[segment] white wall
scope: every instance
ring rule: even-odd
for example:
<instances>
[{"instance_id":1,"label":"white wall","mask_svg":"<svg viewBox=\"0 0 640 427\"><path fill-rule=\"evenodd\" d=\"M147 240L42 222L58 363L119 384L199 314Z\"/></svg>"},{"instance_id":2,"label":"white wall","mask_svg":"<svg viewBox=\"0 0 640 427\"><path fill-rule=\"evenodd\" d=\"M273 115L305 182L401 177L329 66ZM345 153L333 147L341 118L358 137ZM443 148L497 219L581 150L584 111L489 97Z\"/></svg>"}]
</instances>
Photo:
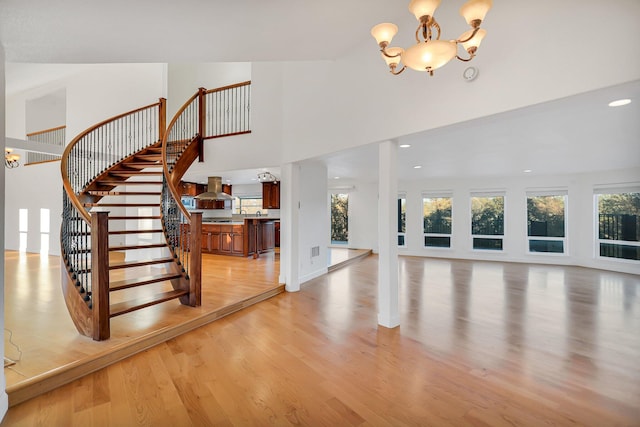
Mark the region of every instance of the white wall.
<instances>
[{"instance_id":1,"label":"white wall","mask_svg":"<svg viewBox=\"0 0 640 427\"><path fill-rule=\"evenodd\" d=\"M0 140L3 147L5 146L5 66L4 47L0 43L0 116L4 118L0 122ZM0 284L2 282L0 296L0 325L2 326L0 332L0 352L4 355L4 276L5 268L4 256L0 261ZM6 392L6 378L3 370L0 374L0 420L2 420L8 409L8 396ZM4 200L5 174L5 167L0 174L0 199ZM5 227L0 228L0 249L3 254L5 247L4 240ZM0 223L5 224L5 218L4 209L0 209Z\"/></svg>"},{"instance_id":2,"label":"white wall","mask_svg":"<svg viewBox=\"0 0 640 427\"><path fill-rule=\"evenodd\" d=\"M187 99L194 94L198 87L214 88L244 81L251 80L251 133L227 138L220 138L204 141L204 162L194 162L188 172L206 176L214 172L218 173L242 169L279 167L282 163L282 65L277 63L224 63L222 64L207 64L169 65L169 93L171 106L170 111L176 111L175 102L182 106ZM169 121L174 114L170 113Z\"/></svg>"},{"instance_id":3,"label":"white wall","mask_svg":"<svg viewBox=\"0 0 640 427\"><path fill-rule=\"evenodd\" d=\"M49 162L6 170L4 206L5 222L5 249L19 250L19 236L18 221L19 209L28 209L27 252L39 252L43 250L52 255L60 255L60 243L59 236L61 223L62 205L62 183L59 162ZM49 209L49 240L48 247L41 248L41 232L40 223L41 209Z\"/></svg>"},{"instance_id":4,"label":"white wall","mask_svg":"<svg viewBox=\"0 0 640 427\"><path fill-rule=\"evenodd\" d=\"M66 125L66 91L63 89L59 89L34 99L27 100L25 108L26 122L26 133L36 132L61 126Z\"/></svg>"},{"instance_id":5,"label":"white wall","mask_svg":"<svg viewBox=\"0 0 640 427\"><path fill-rule=\"evenodd\" d=\"M329 220L329 207L327 201L327 171L326 166L319 162L308 161L300 163L300 182L299 235L299 258L300 266L299 270L300 284L322 274L326 273L328 266L327 259L327 249L330 237ZM314 246L319 246L319 256L311 258L311 251Z\"/></svg>"},{"instance_id":6,"label":"white wall","mask_svg":"<svg viewBox=\"0 0 640 427\"><path fill-rule=\"evenodd\" d=\"M348 226L349 236L348 247L356 249L371 249L377 252L378 250L377 228L378 220L378 188L377 184L365 183L360 183L350 190L346 191L348 194L348 215L349 213ZM339 193L344 191L338 190L330 190L329 193Z\"/></svg>"},{"instance_id":7,"label":"white wall","mask_svg":"<svg viewBox=\"0 0 640 427\"><path fill-rule=\"evenodd\" d=\"M162 64L102 64L82 67L82 71L74 75L40 87L12 94L6 98L6 135L15 138L24 139L26 132L25 112L27 103L44 95L61 91L66 91L67 142L89 127L116 115L157 102L164 92L164 69ZM51 223L49 249L51 254L60 255L59 237L62 197L62 184L59 161L7 170L5 194L5 227L7 231L4 240L7 249L19 249L18 220L18 208L29 208L29 232L27 252L40 252L40 242L39 229L32 227L39 227L40 208L49 208Z\"/></svg>"},{"instance_id":8,"label":"white wall","mask_svg":"<svg viewBox=\"0 0 640 427\"><path fill-rule=\"evenodd\" d=\"M472 64L480 69L479 78L470 85L460 77L467 64L455 61L436 71L433 77L410 70L394 77L387 71L372 39L350 54L336 61L286 63L283 69L284 83L284 162L294 161L369 143L436 128L626 82L640 79L640 56L630 55L625 43L610 43L611 40L640 40L640 26L636 25L640 12L640 2L625 0L606 2L570 0L564 1L541 0L534 3L521 1L503 2L491 10L486 21L487 36ZM443 20L439 20L446 38L452 38L461 33L465 24L454 8L442 6ZM398 45L410 45L416 21L408 12L405 21L396 22L399 26ZM611 22L606 37L592 37L586 22ZM544 31L523 30L523 23L544 23ZM508 53L502 50L508 44L499 39L512 40ZM443 13L453 8L451 20ZM589 43L575 43L582 37ZM596 60L592 52L598 52Z\"/></svg>"},{"instance_id":9,"label":"white wall","mask_svg":"<svg viewBox=\"0 0 640 427\"><path fill-rule=\"evenodd\" d=\"M523 176L467 179L440 179L427 182L401 182L398 189L407 193L407 217L406 248L399 248L399 255L425 256L464 259L495 260L534 263L574 265L640 274L640 267L637 262L595 258L594 186L619 185L623 183L635 183L640 186L640 168L635 169L575 175L545 176ZM568 229L567 256L537 254L528 254L527 246L526 191L558 188L568 190L567 223ZM485 190L505 190L505 224L504 251L472 251L470 211L470 192ZM429 192L451 191L453 195L452 206L452 248L423 248L422 231L422 193ZM372 234L377 229L371 228Z\"/></svg>"}]
</instances>

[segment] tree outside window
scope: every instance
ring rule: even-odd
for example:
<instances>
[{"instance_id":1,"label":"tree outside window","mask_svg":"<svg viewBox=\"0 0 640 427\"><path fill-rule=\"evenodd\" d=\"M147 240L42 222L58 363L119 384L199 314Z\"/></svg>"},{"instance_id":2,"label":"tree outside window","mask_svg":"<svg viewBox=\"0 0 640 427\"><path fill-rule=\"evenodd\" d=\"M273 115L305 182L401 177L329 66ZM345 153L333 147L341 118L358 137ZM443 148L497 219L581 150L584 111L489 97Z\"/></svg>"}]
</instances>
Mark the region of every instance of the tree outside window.
<instances>
[{"instance_id":1,"label":"tree outside window","mask_svg":"<svg viewBox=\"0 0 640 427\"><path fill-rule=\"evenodd\" d=\"M471 197L472 223L473 249L490 250L503 250L504 222L504 196L490 196L486 197Z\"/></svg>"},{"instance_id":2,"label":"tree outside window","mask_svg":"<svg viewBox=\"0 0 640 427\"><path fill-rule=\"evenodd\" d=\"M398 224L397 228L398 236L398 246L402 247L406 246L405 238L406 234L406 198L402 197L403 198L398 198L397 204L398 212Z\"/></svg>"},{"instance_id":3,"label":"tree outside window","mask_svg":"<svg viewBox=\"0 0 640 427\"><path fill-rule=\"evenodd\" d=\"M531 252L564 253L565 249L565 215L566 195L533 195L527 197L527 215L529 250Z\"/></svg>"},{"instance_id":4,"label":"tree outside window","mask_svg":"<svg viewBox=\"0 0 640 427\"><path fill-rule=\"evenodd\" d=\"M628 192L626 193L602 194L597 195L598 223L598 232L599 254L602 257L616 258L636 261L640 260L640 192Z\"/></svg>"},{"instance_id":5,"label":"tree outside window","mask_svg":"<svg viewBox=\"0 0 640 427\"><path fill-rule=\"evenodd\" d=\"M331 244L348 244L348 194L331 194Z\"/></svg>"},{"instance_id":6,"label":"tree outside window","mask_svg":"<svg viewBox=\"0 0 640 427\"><path fill-rule=\"evenodd\" d=\"M425 247L434 247L449 248L451 245L452 221L452 201L451 197L423 197L423 235Z\"/></svg>"}]
</instances>

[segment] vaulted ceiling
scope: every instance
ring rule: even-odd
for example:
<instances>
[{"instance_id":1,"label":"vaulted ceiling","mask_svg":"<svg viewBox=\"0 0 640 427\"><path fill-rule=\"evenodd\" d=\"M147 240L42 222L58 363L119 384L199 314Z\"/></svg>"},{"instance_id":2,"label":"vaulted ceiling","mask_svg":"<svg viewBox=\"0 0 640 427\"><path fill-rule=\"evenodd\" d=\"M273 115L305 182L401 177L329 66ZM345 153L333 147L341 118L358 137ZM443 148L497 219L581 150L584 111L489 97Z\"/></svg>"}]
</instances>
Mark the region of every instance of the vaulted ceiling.
<instances>
[{"instance_id":1,"label":"vaulted ceiling","mask_svg":"<svg viewBox=\"0 0 640 427\"><path fill-rule=\"evenodd\" d=\"M4 46L7 65L7 91L21 90L76 70L75 64L113 62L290 61L334 59L366 43L375 44L368 34L372 25L383 21L411 23L414 18L407 13L405 2L382 0L330 0L316 1L294 0L136 0L63 0L1 0L0 5L0 40ZM420 179L449 176L517 175L526 170L541 174L573 173L640 166L640 80L625 84L414 135L398 135L398 142L412 145L398 154L400 179ZM377 180L377 152L374 145L323 156L331 176L372 181ZM226 174L237 182L255 177L255 170ZM630 98L635 101L627 107L607 108L608 102L620 98ZM23 63L56 63L38 68ZM507 43L493 38L490 43ZM193 181L206 178L193 175ZM493 8L500 8L500 2L496 1Z\"/></svg>"}]
</instances>

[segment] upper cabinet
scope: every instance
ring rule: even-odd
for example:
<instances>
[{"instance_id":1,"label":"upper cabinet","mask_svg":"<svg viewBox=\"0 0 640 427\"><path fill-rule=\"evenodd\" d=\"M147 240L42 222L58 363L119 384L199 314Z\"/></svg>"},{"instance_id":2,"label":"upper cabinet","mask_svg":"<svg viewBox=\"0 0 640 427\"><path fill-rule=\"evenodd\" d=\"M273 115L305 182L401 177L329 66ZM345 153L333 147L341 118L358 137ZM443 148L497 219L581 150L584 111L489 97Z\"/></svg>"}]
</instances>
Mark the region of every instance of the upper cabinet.
<instances>
[{"instance_id":1,"label":"upper cabinet","mask_svg":"<svg viewBox=\"0 0 640 427\"><path fill-rule=\"evenodd\" d=\"M202 200L196 199L196 209L231 209L231 200ZM232 186L227 184L222 184L222 191L227 194L232 195ZM203 186L205 189L197 194L206 191L206 186Z\"/></svg>"},{"instance_id":2,"label":"upper cabinet","mask_svg":"<svg viewBox=\"0 0 640 427\"><path fill-rule=\"evenodd\" d=\"M262 182L262 199L263 209L280 209L280 182Z\"/></svg>"}]
</instances>

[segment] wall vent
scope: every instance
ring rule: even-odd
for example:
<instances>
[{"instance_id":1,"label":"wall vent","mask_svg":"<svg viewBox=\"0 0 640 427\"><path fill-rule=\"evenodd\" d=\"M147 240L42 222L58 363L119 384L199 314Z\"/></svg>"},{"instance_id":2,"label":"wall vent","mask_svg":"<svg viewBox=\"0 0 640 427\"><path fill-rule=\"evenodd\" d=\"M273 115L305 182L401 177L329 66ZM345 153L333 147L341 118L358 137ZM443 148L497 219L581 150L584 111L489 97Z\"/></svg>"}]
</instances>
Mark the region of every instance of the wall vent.
<instances>
[{"instance_id":1,"label":"wall vent","mask_svg":"<svg viewBox=\"0 0 640 427\"><path fill-rule=\"evenodd\" d=\"M311 258L316 257L320 255L320 248L319 246L315 246L311 248Z\"/></svg>"}]
</instances>

